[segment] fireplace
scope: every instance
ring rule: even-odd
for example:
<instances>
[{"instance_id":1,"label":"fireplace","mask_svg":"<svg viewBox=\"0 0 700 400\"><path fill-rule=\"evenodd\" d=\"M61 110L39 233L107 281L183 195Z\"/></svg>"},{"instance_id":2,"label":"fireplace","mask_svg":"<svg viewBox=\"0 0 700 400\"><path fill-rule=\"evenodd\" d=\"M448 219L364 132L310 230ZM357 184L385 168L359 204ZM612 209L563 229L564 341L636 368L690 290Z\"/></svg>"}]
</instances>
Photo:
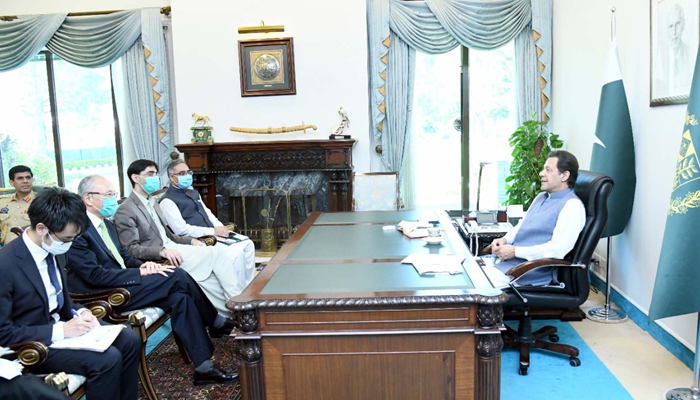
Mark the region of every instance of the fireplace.
<instances>
[{"instance_id":1,"label":"fireplace","mask_svg":"<svg viewBox=\"0 0 700 400\"><path fill-rule=\"evenodd\" d=\"M352 195L352 149L357 141L353 139L339 140L314 140L218 143L210 144L181 144L176 146L194 173L193 185L200 193L204 202L222 222L234 222L243 230L243 194L247 192L245 207L248 212L248 202L260 212L264 209L261 205L263 191L278 190L278 199L284 193L293 193L284 201L288 202L290 215L286 215L288 207L284 207L278 218L291 218L287 228L277 227L279 244L282 233L290 237L294 227L302 222L305 217L298 204L304 205L306 211L312 203L315 211L351 211ZM260 229L260 220L252 222L250 229ZM246 214L244 224L251 217ZM294 206L298 212L295 217ZM273 196L267 196L267 202ZM252 238L257 240L254 232Z\"/></svg>"}]
</instances>

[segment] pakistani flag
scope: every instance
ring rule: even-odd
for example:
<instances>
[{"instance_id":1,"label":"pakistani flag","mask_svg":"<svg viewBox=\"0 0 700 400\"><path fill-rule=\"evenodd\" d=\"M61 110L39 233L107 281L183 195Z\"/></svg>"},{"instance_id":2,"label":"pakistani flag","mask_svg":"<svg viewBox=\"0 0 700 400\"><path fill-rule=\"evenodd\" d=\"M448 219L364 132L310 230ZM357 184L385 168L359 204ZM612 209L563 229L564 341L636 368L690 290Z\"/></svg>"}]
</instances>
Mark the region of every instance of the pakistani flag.
<instances>
[{"instance_id":1,"label":"pakistani flag","mask_svg":"<svg viewBox=\"0 0 700 400\"><path fill-rule=\"evenodd\" d=\"M601 94L590 169L594 171L611 177L614 182L614 189L608 199L609 218L602 236L607 237L619 234L624 230L631 215L636 184L634 142L628 105L621 75L616 41L614 38L609 49L606 69Z\"/></svg>"},{"instance_id":2,"label":"pakistani flag","mask_svg":"<svg viewBox=\"0 0 700 400\"><path fill-rule=\"evenodd\" d=\"M697 243L700 232L700 160L695 148L700 142L700 128L696 116L700 117L700 75L697 59L684 124L681 144L674 176L670 203L667 213L667 219L649 316L650 321L667 317L700 312L700 248Z\"/></svg>"}]
</instances>

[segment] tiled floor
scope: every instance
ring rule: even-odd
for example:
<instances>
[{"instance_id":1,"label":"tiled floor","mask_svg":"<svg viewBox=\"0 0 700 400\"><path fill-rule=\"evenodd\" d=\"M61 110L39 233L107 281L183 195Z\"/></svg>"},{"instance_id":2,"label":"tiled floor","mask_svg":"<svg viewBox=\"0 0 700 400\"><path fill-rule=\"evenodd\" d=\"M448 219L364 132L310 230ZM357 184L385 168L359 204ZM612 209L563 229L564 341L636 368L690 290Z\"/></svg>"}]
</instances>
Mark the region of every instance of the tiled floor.
<instances>
[{"instance_id":1,"label":"tiled floor","mask_svg":"<svg viewBox=\"0 0 700 400\"><path fill-rule=\"evenodd\" d=\"M637 400L660 400L668 388L675 387L687 387L692 383L693 372L678 359L670 353L653 338L632 321L618 324L605 324L586 320L579 322L570 323L590 347L632 396ZM604 294L591 292L589 299L581 308L585 311L594 307L600 307L604 302Z\"/></svg>"}]
</instances>

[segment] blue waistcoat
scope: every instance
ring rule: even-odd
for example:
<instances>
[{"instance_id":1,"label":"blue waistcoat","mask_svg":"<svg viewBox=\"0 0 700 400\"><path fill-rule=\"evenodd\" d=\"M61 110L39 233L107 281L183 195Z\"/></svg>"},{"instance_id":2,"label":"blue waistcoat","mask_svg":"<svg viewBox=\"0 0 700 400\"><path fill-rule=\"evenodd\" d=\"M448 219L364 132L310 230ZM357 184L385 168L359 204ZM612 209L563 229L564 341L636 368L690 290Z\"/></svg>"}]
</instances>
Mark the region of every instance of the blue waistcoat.
<instances>
[{"instance_id":1,"label":"blue waistcoat","mask_svg":"<svg viewBox=\"0 0 700 400\"><path fill-rule=\"evenodd\" d=\"M569 200L578 199L573 189L569 188L549 195L544 191L536 197L528 211L511 245L518 246L531 246L544 244L552 239L553 232L562 209ZM518 285L539 285L557 284L557 267L545 267L529 272L518 281ZM513 267L528 260L517 258L505 261L495 265L504 273Z\"/></svg>"},{"instance_id":2,"label":"blue waistcoat","mask_svg":"<svg viewBox=\"0 0 700 400\"><path fill-rule=\"evenodd\" d=\"M214 227L209 218L201 202L199 201L200 197L199 193L195 190L191 189L182 190L171 185L163 196L161 200L168 198L175 203L180 211L182 217L188 225L203 227Z\"/></svg>"}]
</instances>

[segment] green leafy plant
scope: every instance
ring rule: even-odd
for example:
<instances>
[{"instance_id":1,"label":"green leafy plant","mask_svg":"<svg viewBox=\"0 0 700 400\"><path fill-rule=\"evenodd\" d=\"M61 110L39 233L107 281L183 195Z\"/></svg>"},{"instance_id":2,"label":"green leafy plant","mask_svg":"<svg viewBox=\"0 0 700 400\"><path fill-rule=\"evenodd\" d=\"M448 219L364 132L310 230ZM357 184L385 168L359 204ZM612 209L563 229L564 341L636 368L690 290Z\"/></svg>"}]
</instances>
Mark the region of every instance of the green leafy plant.
<instances>
[{"instance_id":1,"label":"green leafy plant","mask_svg":"<svg viewBox=\"0 0 700 400\"><path fill-rule=\"evenodd\" d=\"M512 150L512 161L510 167L509 175L506 179L506 190L508 198L504 204L516 205L521 203L526 211L541 189L541 181L539 174L542 170L549 154L552 150L561 148L563 144L558 135L547 131L545 127L547 122L532 120L524 122L510 137L509 142ZM535 114L530 117L534 118Z\"/></svg>"}]
</instances>

